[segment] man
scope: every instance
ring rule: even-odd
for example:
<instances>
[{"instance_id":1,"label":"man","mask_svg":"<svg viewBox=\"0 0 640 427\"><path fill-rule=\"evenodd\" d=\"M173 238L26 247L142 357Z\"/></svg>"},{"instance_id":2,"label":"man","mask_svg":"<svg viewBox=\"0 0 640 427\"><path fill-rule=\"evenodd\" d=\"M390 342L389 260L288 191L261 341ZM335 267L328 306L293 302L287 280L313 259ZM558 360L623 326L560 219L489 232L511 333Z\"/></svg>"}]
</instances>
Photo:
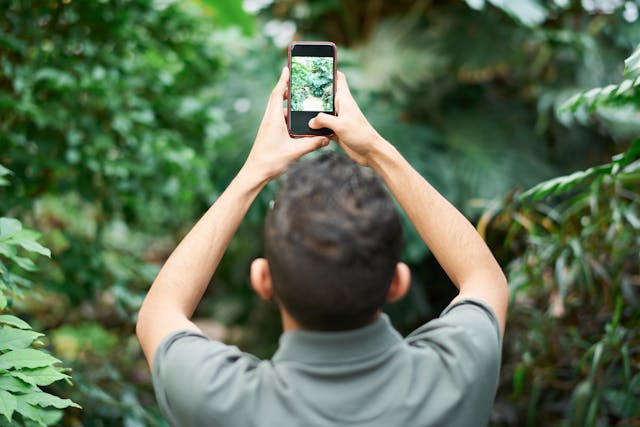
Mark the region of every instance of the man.
<instances>
[{"instance_id":1,"label":"man","mask_svg":"<svg viewBox=\"0 0 640 427\"><path fill-rule=\"evenodd\" d=\"M292 166L265 224L265 259L254 260L250 273L251 285L262 298L275 300L280 308L284 332L274 359L264 362L235 348L207 339L190 319L240 222L259 191L303 155L328 144L326 137L289 138L282 106L289 71L285 67L269 99L265 114L247 161L225 191L175 249L156 278L139 312L137 334L152 372L157 399L167 420L174 426L475 426L487 424L498 382L501 343L509 297L506 280L497 262L472 225L412 168L393 146L381 137L366 120L351 95L344 75L339 73L336 98L337 116L320 114L309 122L312 128L329 127L335 132L333 138L359 166L344 157L325 155ZM399 261L401 230L394 206L374 174L381 178L460 292L441 316L402 339L381 311L382 303L402 298L409 288L410 274L408 267Z\"/></svg>"}]
</instances>

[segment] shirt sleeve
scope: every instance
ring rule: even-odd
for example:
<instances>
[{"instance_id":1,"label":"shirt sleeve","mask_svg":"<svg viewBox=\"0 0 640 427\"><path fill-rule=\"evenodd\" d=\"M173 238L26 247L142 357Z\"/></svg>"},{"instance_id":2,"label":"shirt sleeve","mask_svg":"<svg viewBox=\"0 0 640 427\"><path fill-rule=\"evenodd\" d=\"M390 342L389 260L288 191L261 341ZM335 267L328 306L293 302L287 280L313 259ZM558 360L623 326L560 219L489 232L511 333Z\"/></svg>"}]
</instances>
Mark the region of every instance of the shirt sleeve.
<instances>
[{"instance_id":1,"label":"shirt sleeve","mask_svg":"<svg viewBox=\"0 0 640 427\"><path fill-rule=\"evenodd\" d=\"M225 420L225 414L234 413L234 422L242 424L242 411L233 411L237 407L246 407L246 400L252 393L245 393L246 389L255 386L255 375L252 375L259 363L259 359L241 351L236 347L213 341L201 334L193 331L177 331L164 338L157 350L153 360L152 378L157 401L166 420L173 426L225 426L232 425Z\"/></svg>"},{"instance_id":2,"label":"shirt sleeve","mask_svg":"<svg viewBox=\"0 0 640 427\"><path fill-rule=\"evenodd\" d=\"M407 337L407 343L411 346L424 349L425 353L438 359L440 385L446 385L459 400L455 403L451 403L453 411L462 417L469 416L463 414L476 414L481 419L488 419L498 386L501 360L501 348L502 342L498 320L492 309L483 301L476 299L464 299L455 302L446 308L440 316L417 329ZM463 389L464 393L457 393Z\"/></svg>"},{"instance_id":3,"label":"shirt sleeve","mask_svg":"<svg viewBox=\"0 0 640 427\"><path fill-rule=\"evenodd\" d=\"M457 301L444 309L439 318L433 320L420 327L407 336L407 341L413 345L419 346L422 341L432 341L432 338L439 338L448 334L458 335L461 330L479 338L472 340L486 343L486 347L491 347L499 352L502 345L499 323L497 317L491 307L483 301L469 298Z\"/></svg>"}]
</instances>

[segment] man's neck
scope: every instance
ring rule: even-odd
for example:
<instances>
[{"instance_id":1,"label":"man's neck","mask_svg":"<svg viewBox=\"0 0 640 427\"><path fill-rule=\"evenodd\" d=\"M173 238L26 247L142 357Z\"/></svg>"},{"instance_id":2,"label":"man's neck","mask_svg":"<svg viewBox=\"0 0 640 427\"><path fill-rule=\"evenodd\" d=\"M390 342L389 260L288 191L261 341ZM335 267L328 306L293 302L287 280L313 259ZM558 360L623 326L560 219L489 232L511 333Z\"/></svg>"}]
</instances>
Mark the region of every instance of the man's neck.
<instances>
[{"instance_id":1,"label":"man's neck","mask_svg":"<svg viewBox=\"0 0 640 427\"><path fill-rule=\"evenodd\" d=\"M294 330L302 330L304 329L283 307L279 307L283 329L283 333ZM378 318L382 312L381 308L375 315L373 319L374 320Z\"/></svg>"},{"instance_id":2,"label":"man's neck","mask_svg":"<svg viewBox=\"0 0 640 427\"><path fill-rule=\"evenodd\" d=\"M284 333L289 331L303 329L296 321L284 308L280 307L280 311L283 330Z\"/></svg>"}]
</instances>

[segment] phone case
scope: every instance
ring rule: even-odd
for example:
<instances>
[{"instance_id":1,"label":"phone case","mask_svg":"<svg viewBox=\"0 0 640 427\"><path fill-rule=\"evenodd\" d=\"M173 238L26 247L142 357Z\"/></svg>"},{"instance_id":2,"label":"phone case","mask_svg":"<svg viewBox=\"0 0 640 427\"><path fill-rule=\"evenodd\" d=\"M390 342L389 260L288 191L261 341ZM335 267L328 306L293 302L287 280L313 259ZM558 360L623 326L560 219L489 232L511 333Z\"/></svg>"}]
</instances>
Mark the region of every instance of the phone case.
<instances>
[{"instance_id":1,"label":"phone case","mask_svg":"<svg viewBox=\"0 0 640 427\"><path fill-rule=\"evenodd\" d=\"M336 45L332 42L323 42L314 41L310 42L290 42L288 49L288 66L290 74L289 77L288 86L289 90L291 86L291 56L292 48L296 45L328 45L332 47L333 51L333 80L334 82L333 87L334 109L333 115L335 115L335 100L336 92L337 70L337 50ZM287 99L287 115L286 120L288 133L292 137L319 136L314 134L299 134L293 133L290 126L291 108L291 104L290 99ZM325 136L332 137L333 133ZM290 90L287 91L290 97Z\"/></svg>"}]
</instances>

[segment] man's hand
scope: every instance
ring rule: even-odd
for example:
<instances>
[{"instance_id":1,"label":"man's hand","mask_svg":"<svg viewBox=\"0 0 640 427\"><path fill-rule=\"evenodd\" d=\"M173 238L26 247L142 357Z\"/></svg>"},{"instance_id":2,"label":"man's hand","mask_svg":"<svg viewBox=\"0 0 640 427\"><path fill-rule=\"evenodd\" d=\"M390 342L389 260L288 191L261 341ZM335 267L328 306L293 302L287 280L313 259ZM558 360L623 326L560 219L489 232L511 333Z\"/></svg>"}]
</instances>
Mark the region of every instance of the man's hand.
<instances>
[{"instance_id":1,"label":"man's hand","mask_svg":"<svg viewBox=\"0 0 640 427\"><path fill-rule=\"evenodd\" d=\"M283 100L286 96L289 73L288 67L284 67L279 80L271 93L264 116L251 151L243 167L243 171L250 171L266 181L273 179L283 173L287 168L289 164L306 154L328 144L330 140L326 137L320 136L297 138L291 138L288 132L283 109Z\"/></svg>"},{"instance_id":2,"label":"man's hand","mask_svg":"<svg viewBox=\"0 0 640 427\"><path fill-rule=\"evenodd\" d=\"M369 161L370 156L375 146L386 143L365 117L351 94L345 76L342 72L338 72L335 103L337 116L330 115L325 113L320 113L308 123L310 127L316 129L326 127L334 131L334 139L353 160L364 166L370 166Z\"/></svg>"}]
</instances>

